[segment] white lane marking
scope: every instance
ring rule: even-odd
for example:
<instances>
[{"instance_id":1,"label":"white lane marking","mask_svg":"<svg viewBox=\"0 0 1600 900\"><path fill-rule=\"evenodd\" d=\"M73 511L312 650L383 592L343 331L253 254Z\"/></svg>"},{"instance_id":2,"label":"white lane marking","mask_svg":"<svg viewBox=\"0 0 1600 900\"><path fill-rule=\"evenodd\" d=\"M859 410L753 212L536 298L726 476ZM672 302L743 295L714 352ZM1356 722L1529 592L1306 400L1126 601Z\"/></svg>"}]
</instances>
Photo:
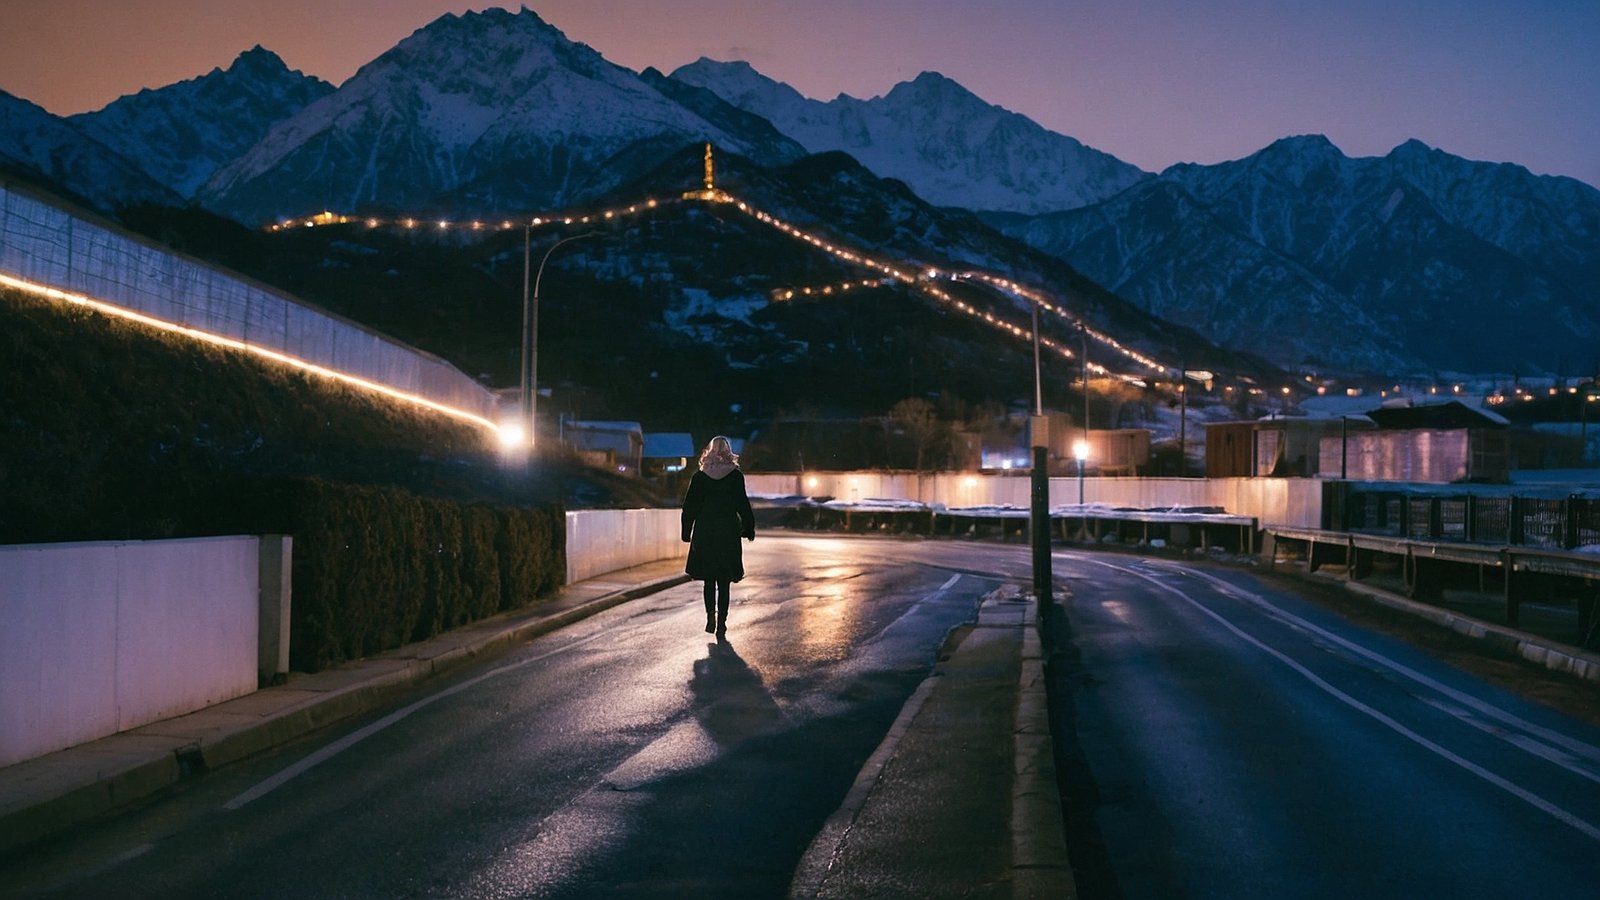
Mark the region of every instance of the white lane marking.
<instances>
[{"instance_id":1,"label":"white lane marking","mask_svg":"<svg viewBox=\"0 0 1600 900\"><path fill-rule=\"evenodd\" d=\"M1299 628L1443 695L1461 706L1539 740L1511 734L1448 704L1433 704L1461 720L1586 779L1600 783L1600 773L1577 762L1574 758L1600 766L1600 748L1528 721L1481 699L1451 687L1384 655L1322 628L1272 604L1259 595L1204 572L1176 568L1177 573L1188 573L1212 583L1225 595L1250 603L1293 627Z\"/></svg>"},{"instance_id":2,"label":"white lane marking","mask_svg":"<svg viewBox=\"0 0 1600 900\"><path fill-rule=\"evenodd\" d=\"M1366 715L1414 743L1566 824L1593 840L1600 841L1600 828L1595 825L1426 738L1385 714L1332 685L1301 664L1240 629L1184 592L1144 573L1091 559L1096 564L1143 579L1163 590L1172 593L1237 636L1280 662L1335 699Z\"/></svg>"},{"instance_id":3,"label":"white lane marking","mask_svg":"<svg viewBox=\"0 0 1600 900\"><path fill-rule=\"evenodd\" d=\"M587 637L512 664L496 668L412 703L318 750L238 795L223 805L223 810L236 810L266 794L315 766L328 760L361 741L399 722L435 702L457 694L487 680L576 648L604 636L614 636L613 632L603 629Z\"/></svg>"},{"instance_id":4,"label":"white lane marking","mask_svg":"<svg viewBox=\"0 0 1600 900\"><path fill-rule=\"evenodd\" d=\"M864 645L873 643L882 639L893 628L925 604L933 601L943 596L963 577L963 573L958 573L953 575L938 588L908 605L902 613L886 624L869 638L862 642Z\"/></svg>"}]
</instances>

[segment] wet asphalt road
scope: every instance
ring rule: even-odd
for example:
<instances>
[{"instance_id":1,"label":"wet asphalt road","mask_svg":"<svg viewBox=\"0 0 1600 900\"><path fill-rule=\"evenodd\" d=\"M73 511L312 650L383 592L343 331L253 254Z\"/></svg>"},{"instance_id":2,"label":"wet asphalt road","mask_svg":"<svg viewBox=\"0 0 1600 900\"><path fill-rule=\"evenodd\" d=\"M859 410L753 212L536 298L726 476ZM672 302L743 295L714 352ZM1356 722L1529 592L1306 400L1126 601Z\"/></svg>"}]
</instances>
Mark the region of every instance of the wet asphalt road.
<instances>
[{"instance_id":1,"label":"wet asphalt road","mask_svg":"<svg viewBox=\"0 0 1600 900\"><path fill-rule=\"evenodd\" d=\"M699 584L692 583L622 605L401 700L394 707L299 742L279 752L206 775L126 815L79 831L0 871L0 894L94 897L783 897L801 856L932 664L948 631L973 618L981 597L1001 583L991 574L964 574L963 559L981 573L994 569L992 547L770 535L746 545L747 579L735 587L726 643L705 634ZM1026 565L1017 547L999 553Z\"/></svg>"},{"instance_id":2,"label":"wet asphalt road","mask_svg":"<svg viewBox=\"0 0 1600 900\"><path fill-rule=\"evenodd\" d=\"M1525 701L1391 638L1361 629L1244 571L1108 555L1057 553L1055 572L1074 586L1067 608L1071 646L1056 662L1071 702L1052 706L1071 734L1057 750L1088 774L1079 784L1074 863L1084 898L1269 898L1594 897L1600 882L1600 729Z\"/></svg>"},{"instance_id":3,"label":"wet asphalt road","mask_svg":"<svg viewBox=\"0 0 1600 900\"><path fill-rule=\"evenodd\" d=\"M0 866L0 895L94 897L783 897L801 855L931 665L947 631L971 618L981 596L1005 578L1027 582L1030 568L1025 546L765 534L746 550L750 578L736 586L726 645L706 636L696 583L622 605L411 695L387 709L262 757L188 781L177 791ZM1523 700L1393 638L1360 627L1243 569L1057 550L1054 574L1071 589L1051 663L1060 766L1067 785L1075 865L1082 897L1592 897L1600 869L1600 729Z\"/></svg>"}]
</instances>

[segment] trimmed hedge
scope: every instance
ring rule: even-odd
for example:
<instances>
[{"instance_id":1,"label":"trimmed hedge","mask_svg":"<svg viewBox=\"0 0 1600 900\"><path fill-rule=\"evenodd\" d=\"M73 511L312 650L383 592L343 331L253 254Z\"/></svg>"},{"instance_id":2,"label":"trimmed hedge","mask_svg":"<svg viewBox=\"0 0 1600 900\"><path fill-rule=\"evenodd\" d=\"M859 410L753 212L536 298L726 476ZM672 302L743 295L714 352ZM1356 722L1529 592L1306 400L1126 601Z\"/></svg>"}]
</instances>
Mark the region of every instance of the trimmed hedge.
<instances>
[{"instance_id":1,"label":"trimmed hedge","mask_svg":"<svg viewBox=\"0 0 1600 900\"><path fill-rule=\"evenodd\" d=\"M282 479L260 484L231 508L258 529L294 535L290 668L308 672L395 648L507 610L524 607L552 594L561 584L565 573L564 513L558 508L495 507L421 497L398 489L333 483L312 479Z\"/></svg>"},{"instance_id":2,"label":"trimmed hedge","mask_svg":"<svg viewBox=\"0 0 1600 900\"><path fill-rule=\"evenodd\" d=\"M553 462L530 479L508 480L480 431L463 423L123 320L0 288L0 367L12 375L0 381L0 543L158 539L227 534L287 533L295 536L291 665L304 672L400 646L503 610L525 606L555 591L565 574L563 498L580 491L603 503L639 489L632 481Z\"/></svg>"}]
</instances>

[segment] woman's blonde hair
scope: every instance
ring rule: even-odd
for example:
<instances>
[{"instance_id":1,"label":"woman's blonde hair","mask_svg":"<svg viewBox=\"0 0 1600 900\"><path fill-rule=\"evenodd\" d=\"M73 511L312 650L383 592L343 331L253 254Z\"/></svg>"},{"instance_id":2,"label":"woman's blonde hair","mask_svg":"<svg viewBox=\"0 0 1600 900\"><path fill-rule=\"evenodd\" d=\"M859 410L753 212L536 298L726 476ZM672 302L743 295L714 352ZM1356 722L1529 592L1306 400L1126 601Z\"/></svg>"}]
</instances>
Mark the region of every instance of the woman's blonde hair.
<instances>
[{"instance_id":1,"label":"woman's blonde hair","mask_svg":"<svg viewBox=\"0 0 1600 900\"><path fill-rule=\"evenodd\" d=\"M733 451L731 442L727 437L718 435L712 438L699 457L699 465L703 469L709 461L720 460L729 465L738 466L738 457Z\"/></svg>"}]
</instances>

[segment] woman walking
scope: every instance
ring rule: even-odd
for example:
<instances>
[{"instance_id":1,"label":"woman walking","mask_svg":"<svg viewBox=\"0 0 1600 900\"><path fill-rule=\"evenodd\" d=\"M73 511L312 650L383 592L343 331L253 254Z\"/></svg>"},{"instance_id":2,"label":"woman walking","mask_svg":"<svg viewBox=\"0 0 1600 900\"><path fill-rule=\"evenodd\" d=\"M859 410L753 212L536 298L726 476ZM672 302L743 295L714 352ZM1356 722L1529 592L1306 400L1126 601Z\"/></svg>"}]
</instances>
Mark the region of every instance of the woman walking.
<instances>
[{"instance_id":1,"label":"woman walking","mask_svg":"<svg viewBox=\"0 0 1600 900\"><path fill-rule=\"evenodd\" d=\"M682 506L682 540L690 544L686 567L689 577L704 582L704 599L707 618L705 630L721 639L725 634L731 582L739 582L744 574L739 537L753 541L755 536L753 511L746 492L744 478L728 438L718 435L711 440L699 457L699 469L692 477Z\"/></svg>"}]
</instances>

